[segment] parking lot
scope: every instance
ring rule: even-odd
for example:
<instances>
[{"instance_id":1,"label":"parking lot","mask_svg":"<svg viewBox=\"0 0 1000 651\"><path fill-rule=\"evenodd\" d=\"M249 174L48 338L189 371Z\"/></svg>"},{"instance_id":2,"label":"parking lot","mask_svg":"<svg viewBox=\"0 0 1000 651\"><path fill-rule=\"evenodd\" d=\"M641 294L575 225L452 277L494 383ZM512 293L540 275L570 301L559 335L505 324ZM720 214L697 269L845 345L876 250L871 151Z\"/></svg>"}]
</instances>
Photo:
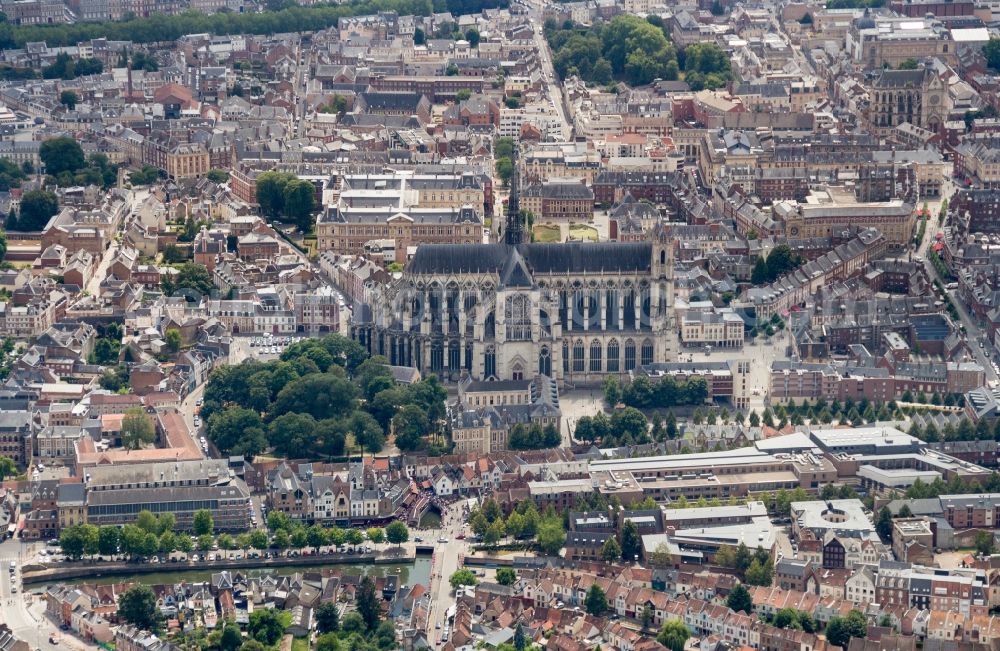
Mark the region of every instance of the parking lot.
<instances>
[{"instance_id":1,"label":"parking lot","mask_svg":"<svg viewBox=\"0 0 1000 651\"><path fill-rule=\"evenodd\" d=\"M249 341L249 345L252 356L264 360L276 359L290 345L295 341L296 337L286 336L277 336L266 333L264 335L251 337Z\"/></svg>"}]
</instances>

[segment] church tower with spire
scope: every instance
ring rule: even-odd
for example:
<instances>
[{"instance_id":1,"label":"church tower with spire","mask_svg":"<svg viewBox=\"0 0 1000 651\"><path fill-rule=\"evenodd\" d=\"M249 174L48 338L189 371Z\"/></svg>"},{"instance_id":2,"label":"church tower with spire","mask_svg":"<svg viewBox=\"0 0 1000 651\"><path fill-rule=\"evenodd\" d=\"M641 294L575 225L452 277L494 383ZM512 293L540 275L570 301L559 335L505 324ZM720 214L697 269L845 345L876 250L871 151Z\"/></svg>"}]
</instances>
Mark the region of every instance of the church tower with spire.
<instances>
[{"instance_id":1,"label":"church tower with spire","mask_svg":"<svg viewBox=\"0 0 1000 651\"><path fill-rule=\"evenodd\" d=\"M515 247L521 244L524 240L523 224L519 206L519 181L518 158L518 148L515 143L512 154L513 172L508 200L504 238L505 243Z\"/></svg>"}]
</instances>

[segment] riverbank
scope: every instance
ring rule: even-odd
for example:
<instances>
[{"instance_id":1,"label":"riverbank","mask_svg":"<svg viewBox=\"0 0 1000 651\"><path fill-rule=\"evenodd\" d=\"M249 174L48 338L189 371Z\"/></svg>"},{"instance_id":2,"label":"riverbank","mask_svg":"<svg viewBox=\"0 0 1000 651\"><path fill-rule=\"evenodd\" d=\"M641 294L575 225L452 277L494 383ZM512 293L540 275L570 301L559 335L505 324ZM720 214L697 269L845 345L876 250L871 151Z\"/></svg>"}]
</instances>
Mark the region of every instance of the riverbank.
<instances>
[{"instance_id":1,"label":"riverbank","mask_svg":"<svg viewBox=\"0 0 1000 651\"><path fill-rule=\"evenodd\" d=\"M66 563L56 567L25 566L22 572L23 585L57 582L81 578L104 578L127 577L151 574L160 574L164 575L197 572L215 573L224 570L275 570L287 568L312 568L351 565L360 567L375 566L416 566L417 554L412 550L404 548L390 554L364 554L270 558L251 558L217 560L210 563L194 563L189 561L159 564L118 562L102 563L90 562Z\"/></svg>"}]
</instances>

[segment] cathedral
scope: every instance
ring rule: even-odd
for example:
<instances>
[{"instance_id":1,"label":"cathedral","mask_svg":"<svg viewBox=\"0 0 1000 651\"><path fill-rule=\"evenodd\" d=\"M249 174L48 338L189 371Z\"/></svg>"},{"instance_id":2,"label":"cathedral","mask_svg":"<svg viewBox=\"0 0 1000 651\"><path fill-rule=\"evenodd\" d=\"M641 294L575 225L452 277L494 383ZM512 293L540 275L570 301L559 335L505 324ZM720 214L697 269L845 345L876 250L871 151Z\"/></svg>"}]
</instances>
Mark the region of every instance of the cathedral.
<instances>
[{"instance_id":1,"label":"cathedral","mask_svg":"<svg viewBox=\"0 0 1000 651\"><path fill-rule=\"evenodd\" d=\"M671 326L673 242L665 228L650 240L634 242L525 243L515 177L509 201L503 242L486 244L423 244L398 279L382 287L371 305L355 314L351 334L373 354L385 356L392 365L410 366L453 382L464 375L478 380L523 380L542 374L566 384L597 384L608 376L624 375L641 365L667 361L673 335Z\"/></svg>"}]
</instances>

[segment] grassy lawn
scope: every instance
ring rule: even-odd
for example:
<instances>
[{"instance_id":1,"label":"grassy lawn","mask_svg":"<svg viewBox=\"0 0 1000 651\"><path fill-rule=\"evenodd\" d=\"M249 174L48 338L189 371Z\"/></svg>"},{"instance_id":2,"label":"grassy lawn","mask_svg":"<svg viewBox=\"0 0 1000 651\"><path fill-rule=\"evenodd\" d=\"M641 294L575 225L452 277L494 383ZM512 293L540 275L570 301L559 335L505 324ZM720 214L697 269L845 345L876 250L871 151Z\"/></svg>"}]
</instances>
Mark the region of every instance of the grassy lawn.
<instances>
[{"instance_id":1,"label":"grassy lawn","mask_svg":"<svg viewBox=\"0 0 1000 651\"><path fill-rule=\"evenodd\" d=\"M309 651L310 647L309 640L306 638L301 638L297 637L292 639L292 651Z\"/></svg>"},{"instance_id":2,"label":"grassy lawn","mask_svg":"<svg viewBox=\"0 0 1000 651\"><path fill-rule=\"evenodd\" d=\"M581 240L598 241L598 233L596 229L590 226L582 224L572 224L569 228L570 239Z\"/></svg>"},{"instance_id":3,"label":"grassy lawn","mask_svg":"<svg viewBox=\"0 0 1000 651\"><path fill-rule=\"evenodd\" d=\"M560 242L561 240L561 234L559 226L549 225L535 225L533 228L534 241L543 243Z\"/></svg>"}]
</instances>

